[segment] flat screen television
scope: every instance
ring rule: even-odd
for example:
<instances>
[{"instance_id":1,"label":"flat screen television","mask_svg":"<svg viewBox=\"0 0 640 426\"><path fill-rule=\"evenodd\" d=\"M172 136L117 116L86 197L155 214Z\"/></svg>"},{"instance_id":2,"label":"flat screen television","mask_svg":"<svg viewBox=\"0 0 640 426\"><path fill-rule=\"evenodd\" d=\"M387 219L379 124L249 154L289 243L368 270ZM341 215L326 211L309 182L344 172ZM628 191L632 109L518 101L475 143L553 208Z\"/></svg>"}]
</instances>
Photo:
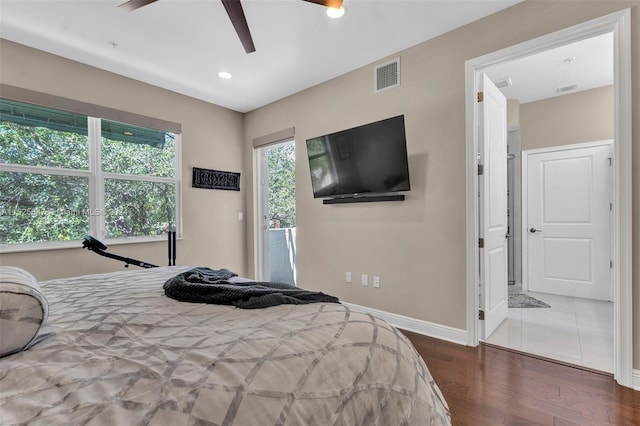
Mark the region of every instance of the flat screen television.
<instances>
[{"instance_id":1,"label":"flat screen television","mask_svg":"<svg viewBox=\"0 0 640 426\"><path fill-rule=\"evenodd\" d=\"M384 194L410 190L410 186L404 120L404 115L395 117L310 139L306 141L314 198L322 198L357 197L361 195Z\"/></svg>"}]
</instances>

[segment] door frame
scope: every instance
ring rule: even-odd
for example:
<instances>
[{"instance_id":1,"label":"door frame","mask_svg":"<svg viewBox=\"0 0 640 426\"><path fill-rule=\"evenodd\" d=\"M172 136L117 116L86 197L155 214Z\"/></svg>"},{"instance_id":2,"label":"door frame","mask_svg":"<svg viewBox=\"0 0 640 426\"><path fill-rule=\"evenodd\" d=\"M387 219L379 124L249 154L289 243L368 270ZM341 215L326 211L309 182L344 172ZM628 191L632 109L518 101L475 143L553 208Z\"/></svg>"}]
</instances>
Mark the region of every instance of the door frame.
<instances>
[{"instance_id":1,"label":"door frame","mask_svg":"<svg viewBox=\"0 0 640 426\"><path fill-rule=\"evenodd\" d=\"M467 295L467 345L476 347L479 343L479 301L478 297L479 265L478 240L479 236L477 160L479 122L476 108L477 76L485 68L494 64L527 56L546 50L602 34L612 32L614 37L614 116L613 205L613 245L612 249L613 267L614 327L614 378L622 386L633 387L632 286L632 213L631 100L631 43L630 8L561 30L466 61L465 66L465 142L466 178L466 273Z\"/></svg>"},{"instance_id":2,"label":"door frame","mask_svg":"<svg viewBox=\"0 0 640 426\"><path fill-rule=\"evenodd\" d=\"M267 150L271 145L256 147L255 151L256 155L256 184L257 192L256 196L257 204L256 212L257 212L255 225L257 230L256 241L257 241L256 248L256 278L260 281L269 281L269 241L265 234L265 219L263 216L268 213L268 195L265 190L267 183L265 180L268 172L267 161Z\"/></svg>"},{"instance_id":3,"label":"door frame","mask_svg":"<svg viewBox=\"0 0 640 426\"><path fill-rule=\"evenodd\" d=\"M510 142L514 137L517 142L514 143L516 150L515 152L509 152L507 164L509 161L509 155L513 155L512 166L512 172L513 176L510 180L508 175L508 186L510 181L513 185L509 191L513 202L513 208L510 208L511 217L513 217L513 227L511 231L512 235L513 253L513 285L522 284L522 279L521 248L522 244L521 237L522 222L521 205L521 181L520 177L522 172L521 167L521 133L519 127L509 127L507 131L508 134L507 139L508 147L511 146Z\"/></svg>"},{"instance_id":4,"label":"door frame","mask_svg":"<svg viewBox=\"0 0 640 426\"><path fill-rule=\"evenodd\" d=\"M257 190L256 198L257 202L256 207L256 229L257 233L256 256L256 275L258 280L263 281L270 281L270 260L268 230L268 223L266 224L267 228L264 228L266 220L265 214L268 215L268 182L264 179L268 178L268 172L267 153L268 149L275 148L290 144L295 145L295 139L293 137L282 139L272 143L259 146L254 148L256 163L256 179L255 183Z\"/></svg>"},{"instance_id":5,"label":"door frame","mask_svg":"<svg viewBox=\"0 0 640 426\"><path fill-rule=\"evenodd\" d=\"M610 154L612 157L612 165L615 153L613 145L613 139L574 144L526 150L522 151L522 167L521 192L523 195L527 194L528 176L528 161L530 156L541 154L574 150L578 149L591 148L606 146L610 147ZM521 247L522 259L522 287L523 291L528 291L528 265L529 261L528 256L528 244L526 243L528 236L527 226L523 226L521 230L522 248ZM522 224L528 224L528 201L526 196L522 196ZM609 295L611 301L615 302L613 287L613 281L611 276ZM609 242L610 246L610 253L612 252L613 222L611 219L610 224L611 225ZM610 170L611 178L609 192L610 201L613 201L611 196L613 188L612 182L613 180L613 170ZM612 220L612 214L610 216Z\"/></svg>"}]
</instances>

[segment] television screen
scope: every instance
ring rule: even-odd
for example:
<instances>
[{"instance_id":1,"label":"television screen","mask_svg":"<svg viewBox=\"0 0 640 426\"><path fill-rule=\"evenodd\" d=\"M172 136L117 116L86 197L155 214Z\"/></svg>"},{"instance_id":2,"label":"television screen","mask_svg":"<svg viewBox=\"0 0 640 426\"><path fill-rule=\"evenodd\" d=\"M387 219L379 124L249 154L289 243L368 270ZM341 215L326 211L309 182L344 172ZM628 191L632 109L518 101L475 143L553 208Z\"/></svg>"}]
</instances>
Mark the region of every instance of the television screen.
<instances>
[{"instance_id":1,"label":"television screen","mask_svg":"<svg viewBox=\"0 0 640 426\"><path fill-rule=\"evenodd\" d=\"M386 193L410 190L405 131L403 115L306 140L314 198L346 196L354 196L360 194Z\"/></svg>"}]
</instances>

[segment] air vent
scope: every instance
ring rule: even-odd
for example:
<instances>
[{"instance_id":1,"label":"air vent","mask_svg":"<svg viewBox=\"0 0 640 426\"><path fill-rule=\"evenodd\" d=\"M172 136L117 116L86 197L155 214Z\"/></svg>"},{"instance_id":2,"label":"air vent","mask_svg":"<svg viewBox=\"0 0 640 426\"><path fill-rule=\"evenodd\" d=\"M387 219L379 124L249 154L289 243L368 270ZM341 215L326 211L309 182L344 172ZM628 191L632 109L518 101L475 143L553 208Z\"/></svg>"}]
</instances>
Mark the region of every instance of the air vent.
<instances>
[{"instance_id":1,"label":"air vent","mask_svg":"<svg viewBox=\"0 0 640 426\"><path fill-rule=\"evenodd\" d=\"M572 91L578 88L578 83L574 83L574 84L567 85L558 87L556 90L558 94L564 93L570 91Z\"/></svg>"},{"instance_id":2,"label":"air vent","mask_svg":"<svg viewBox=\"0 0 640 426\"><path fill-rule=\"evenodd\" d=\"M389 89L400 86L400 58L398 57L393 60L375 67L374 74L374 82L375 80L374 92L377 93Z\"/></svg>"},{"instance_id":3,"label":"air vent","mask_svg":"<svg viewBox=\"0 0 640 426\"><path fill-rule=\"evenodd\" d=\"M493 82L498 89L502 88L512 86L512 81L509 77L505 77L507 78L504 78L494 81Z\"/></svg>"}]
</instances>

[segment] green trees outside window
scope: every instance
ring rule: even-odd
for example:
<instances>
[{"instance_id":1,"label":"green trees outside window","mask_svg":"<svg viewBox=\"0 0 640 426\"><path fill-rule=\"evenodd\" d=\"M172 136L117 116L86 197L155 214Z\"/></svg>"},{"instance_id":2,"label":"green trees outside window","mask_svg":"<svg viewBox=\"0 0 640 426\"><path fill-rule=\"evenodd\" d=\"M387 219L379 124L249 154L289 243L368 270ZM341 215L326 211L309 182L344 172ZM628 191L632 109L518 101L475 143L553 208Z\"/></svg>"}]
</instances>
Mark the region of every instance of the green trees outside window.
<instances>
[{"instance_id":1,"label":"green trees outside window","mask_svg":"<svg viewBox=\"0 0 640 426\"><path fill-rule=\"evenodd\" d=\"M44 243L82 239L87 233L103 238L135 237L160 235L176 224L178 180L176 159L177 141L173 133L138 127L0 99L0 245Z\"/></svg>"},{"instance_id":2,"label":"green trees outside window","mask_svg":"<svg viewBox=\"0 0 640 426\"><path fill-rule=\"evenodd\" d=\"M269 228L296 228L296 191L295 168L295 144L287 144L277 147L269 148L267 152L268 182L268 208Z\"/></svg>"}]
</instances>

